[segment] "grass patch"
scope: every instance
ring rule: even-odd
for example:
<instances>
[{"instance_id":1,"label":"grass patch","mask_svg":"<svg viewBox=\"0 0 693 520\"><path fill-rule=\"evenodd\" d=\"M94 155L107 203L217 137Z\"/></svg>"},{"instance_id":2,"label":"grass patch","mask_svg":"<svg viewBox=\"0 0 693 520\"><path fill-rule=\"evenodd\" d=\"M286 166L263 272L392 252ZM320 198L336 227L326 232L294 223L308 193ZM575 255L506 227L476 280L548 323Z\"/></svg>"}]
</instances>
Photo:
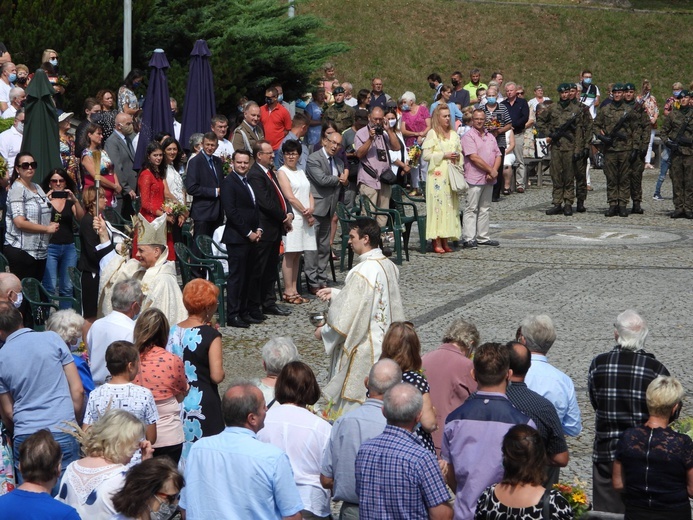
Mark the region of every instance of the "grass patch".
<instances>
[{"instance_id":1,"label":"grass patch","mask_svg":"<svg viewBox=\"0 0 693 520\"><path fill-rule=\"evenodd\" d=\"M543 83L548 95L555 97L555 85L565 81L576 81L582 68L592 69L595 83L602 89L610 82L631 81L638 85L646 77L652 82L654 95L661 100L670 94L671 84L678 80L687 85L690 80L690 49L693 42L692 15L662 12L646 13L629 10L604 10L465 2L450 0L352 0L347 4L333 0L318 0L300 7L325 18L329 26L324 35L333 40L346 42L352 50L336 58L338 79L351 81L356 89L370 87L370 78L377 75L384 79L386 93L397 97L408 89L430 102L432 91L427 87L426 76L438 71L447 83L453 70L461 70L466 80L469 68L480 67L485 82L493 70L502 70L506 79L523 84L530 94L534 84ZM690 9L692 1L631 0L633 7L642 9L664 4L673 9Z\"/></svg>"}]
</instances>

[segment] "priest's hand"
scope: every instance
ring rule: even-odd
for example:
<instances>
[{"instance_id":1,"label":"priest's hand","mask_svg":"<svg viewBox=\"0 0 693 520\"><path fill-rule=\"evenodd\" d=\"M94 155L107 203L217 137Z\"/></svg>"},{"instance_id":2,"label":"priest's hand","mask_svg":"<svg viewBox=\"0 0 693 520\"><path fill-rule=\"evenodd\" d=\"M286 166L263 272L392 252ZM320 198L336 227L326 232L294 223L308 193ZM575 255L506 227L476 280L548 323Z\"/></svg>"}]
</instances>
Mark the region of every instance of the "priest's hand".
<instances>
[{"instance_id":1,"label":"priest's hand","mask_svg":"<svg viewBox=\"0 0 693 520\"><path fill-rule=\"evenodd\" d=\"M321 332L322 330L322 326L315 328L315 330L314 335L316 339L321 340L322 340Z\"/></svg>"},{"instance_id":2,"label":"priest's hand","mask_svg":"<svg viewBox=\"0 0 693 520\"><path fill-rule=\"evenodd\" d=\"M331 299L332 293L332 289L330 288L324 288L317 291L316 296L322 301L327 301Z\"/></svg>"}]
</instances>

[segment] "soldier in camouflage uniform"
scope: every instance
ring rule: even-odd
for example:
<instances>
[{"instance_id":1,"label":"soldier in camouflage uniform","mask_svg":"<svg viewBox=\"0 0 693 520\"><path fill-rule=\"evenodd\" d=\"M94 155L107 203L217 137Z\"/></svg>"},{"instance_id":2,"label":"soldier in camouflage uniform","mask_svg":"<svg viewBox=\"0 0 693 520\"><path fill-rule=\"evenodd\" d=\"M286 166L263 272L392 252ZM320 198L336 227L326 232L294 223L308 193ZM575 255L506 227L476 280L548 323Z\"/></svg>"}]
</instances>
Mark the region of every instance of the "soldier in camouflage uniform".
<instances>
[{"instance_id":1,"label":"soldier in camouflage uniform","mask_svg":"<svg viewBox=\"0 0 693 520\"><path fill-rule=\"evenodd\" d=\"M560 101L549 106L537 116L536 126L538 131L548 136L548 141L551 146L551 155L550 170L553 186L552 201L553 207L546 211L546 215L556 215L562 212L566 216L572 216L572 204L575 197L575 182L574 158L578 152L584 149L584 142L579 141L581 132L576 132L582 112L581 108L570 101L570 84L562 83L557 89L560 95Z\"/></svg>"},{"instance_id":2,"label":"soldier in camouflage uniform","mask_svg":"<svg viewBox=\"0 0 693 520\"><path fill-rule=\"evenodd\" d=\"M633 202L631 214L643 214L644 211L641 206L642 198L642 179L645 166L644 160L646 156L649 143L650 133L651 127L649 117L642 102L637 102L635 96L635 85L632 83L627 83L624 87L624 105L631 111L630 122L630 135L631 151L629 155L628 162L630 192L630 196Z\"/></svg>"},{"instance_id":3,"label":"soldier in camouflage uniform","mask_svg":"<svg viewBox=\"0 0 693 520\"><path fill-rule=\"evenodd\" d=\"M613 102L600 109L594 122L594 130L597 137L603 144L605 158L604 171L607 182L607 196L609 208L604 216L611 217L618 215L622 217L628 217L627 206L630 195L630 184L628 174L629 158L631 147L629 138L630 130L630 124L627 116L628 110L623 101L624 85L619 82L612 87Z\"/></svg>"},{"instance_id":4,"label":"soldier in camouflage uniform","mask_svg":"<svg viewBox=\"0 0 693 520\"><path fill-rule=\"evenodd\" d=\"M693 109L690 105L692 92L683 90L680 108L674 109L665 117L662 129L662 138L670 151L670 175L672 182L673 192L674 212L670 218L686 218L693 219Z\"/></svg>"},{"instance_id":5,"label":"soldier in camouflage uniform","mask_svg":"<svg viewBox=\"0 0 693 520\"><path fill-rule=\"evenodd\" d=\"M579 150L577 147L573 159L576 193L577 205L576 211L581 213L587 211L584 204L587 196L587 162L593 135L593 121L588 107L580 102L577 96L570 100L582 113L576 123L576 143L582 143L583 147ZM571 85L571 98L573 90ZM575 91L577 95L577 84Z\"/></svg>"},{"instance_id":6,"label":"soldier in camouflage uniform","mask_svg":"<svg viewBox=\"0 0 693 520\"><path fill-rule=\"evenodd\" d=\"M353 125L355 113L354 109L344 102L345 96L345 92L344 88L340 86L335 88L332 93L334 97L334 103L327 108L323 114L323 122L329 121L335 125L338 132L342 133Z\"/></svg>"}]
</instances>

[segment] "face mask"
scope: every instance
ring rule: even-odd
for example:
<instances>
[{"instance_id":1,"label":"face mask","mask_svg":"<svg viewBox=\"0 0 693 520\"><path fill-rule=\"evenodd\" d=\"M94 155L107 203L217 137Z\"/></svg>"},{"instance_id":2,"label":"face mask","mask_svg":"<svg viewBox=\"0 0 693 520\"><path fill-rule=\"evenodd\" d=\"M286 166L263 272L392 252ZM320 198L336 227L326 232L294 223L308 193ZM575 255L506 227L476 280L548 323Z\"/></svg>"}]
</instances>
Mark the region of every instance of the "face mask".
<instances>
[{"instance_id":1,"label":"face mask","mask_svg":"<svg viewBox=\"0 0 693 520\"><path fill-rule=\"evenodd\" d=\"M284 100L283 94L279 94L277 99L278 103L282 103Z\"/></svg>"},{"instance_id":2,"label":"face mask","mask_svg":"<svg viewBox=\"0 0 693 520\"><path fill-rule=\"evenodd\" d=\"M493 105L496 103L497 99L496 97L488 97L486 98L487 104Z\"/></svg>"},{"instance_id":3,"label":"face mask","mask_svg":"<svg viewBox=\"0 0 693 520\"><path fill-rule=\"evenodd\" d=\"M451 84L456 87L457 86L461 83L457 80L451 80Z\"/></svg>"},{"instance_id":4,"label":"face mask","mask_svg":"<svg viewBox=\"0 0 693 520\"><path fill-rule=\"evenodd\" d=\"M394 128L396 126L397 120L395 119L391 119L393 120L388 120L388 123L390 128Z\"/></svg>"},{"instance_id":5,"label":"face mask","mask_svg":"<svg viewBox=\"0 0 693 520\"><path fill-rule=\"evenodd\" d=\"M176 511L177 506L171 504L167 502L162 503L159 497L154 497L160 501L160 506L159 510L155 512L150 510L150 520L167 520L171 518Z\"/></svg>"},{"instance_id":6,"label":"face mask","mask_svg":"<svg viewBox=\"0 0 693 520\"><path fill-rule=\"evenodd\" d=\"M676 90L672 92L673 96L676 97L681 93L681 90Z\"/></svg>"},{"instance_id":7,"label":"face mask","mask_svg":"<svg viewBox=\"0 0 693 520\"><path fill-rule=\"evenodd\" d=\"M585 78L584 77L583 82L585 85L590 85L592 81L592 78Z\"/></svg>"},{"instance_id":8,"label":"face mask","mask_svg":"<svg viewBox=\"0 0 693 520\"><path fill-rule=\"evenodd\" d=\"M17 294L16 292L17 297L16 301L12 302L15 308L19 308L22 305L23 301L23 294L22 292L18 292Z\"/></svg>"},{"instance_id":9,"label":"face mask","mask_svg":"<svg viewBox=\"0 0 693 520\"><path fill-rule=\"evenodd\" d=\"M53 67L57 67L58 65L58 60L56 59L53 59L49 60L49 62Z\"/></svg>"},{"instance_id":10,"label":"face mask","mask_svg":"<svg viewBox=\"0 0 693 520\"><path fill-rule=\"evenodd\" d=\"M402 104L401 109L403 111L410 111L411 109L411 107L407 104Z\"/></svg>"},{"instance_id":11,"label":"face mask","mask_svg":"<svg viewBox=\"0 0 693 520\"><path fill-rule=\"evenodd\" d=\"M265 102L267 105L271 105L273 102L273 98L269 98L267 97L265 98Z\"/></svg>"},{"instance_id":12,"label":"face mask","mask_svg":"<svg viewBox=\"0 0 693 520\"><path fill-rule=\"evenodd\" d=\"M138 88L141 84L140 82L136 82L132 84L134 89Z\"/></svg>"},{"instance_id":13,"label":"face mask","mask_svg":"<svg viewBox=\"0 0 693 520\"><path fill-rule=\"evenodd\" d=\"M429 86L431 89L435 89L436 87L437 86L433 83L431 82L430 81Z\"/></svg>"},{"instance_id":14,"label":"face mask","mask_svg":"<svg viewBox=\"0 0 693 520\"><path fill-rule=\"evenodd\" d=\"M122 134L127 136L132 134L134 130L133 125L131 124L129 125L121 126L120 131Z\"/></svg>"},{"instance_id":15,"label":"face mask","mask_svg":"<svg viewBox=\"0 0 693 520\"><path fill-rule=\"evenodd\" d=\"M8 78L8 79L10 83L14 83L17 79L17 77L16 73L11 73Z\"/></svg>"},{"instance_id":16,"label":"face mask","mask_svg":"<svg viewBox=\"0 0 693 520\"><path fill-rule=\"evenodd\" d=\"M21 134L23 134L24 126L24 122L19 122L16 127L17 131Z\"/></svg>"}]
</instances>

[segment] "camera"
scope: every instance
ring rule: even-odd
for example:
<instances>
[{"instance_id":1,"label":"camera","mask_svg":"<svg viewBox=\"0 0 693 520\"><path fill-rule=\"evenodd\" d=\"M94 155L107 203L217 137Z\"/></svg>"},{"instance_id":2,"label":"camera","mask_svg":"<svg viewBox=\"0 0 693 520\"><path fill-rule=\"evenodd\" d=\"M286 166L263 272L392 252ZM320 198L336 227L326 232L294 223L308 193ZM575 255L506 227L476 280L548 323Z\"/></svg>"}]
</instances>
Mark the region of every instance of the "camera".
<instances>
[{"instance_id":1,"label":"camera","mask_svg":"<svg viewBox=\"0 0 693 520\"><path fill-rule=\"evenodd\" d=\"M68 198L68 193L65 191L54 191L51 195L52 198Z\"/></svg>"},{"instance_id":2,"label":"camera","mask_svg":"<svg viewBox=\"0 0 693 520\"><path fill-rule=\"evenodd\" d=\"M374 127L375 134L378 135L382 136L384 134L384 130L383 126L379 125L378 125Z\"/></svg>"}]
</instances>

